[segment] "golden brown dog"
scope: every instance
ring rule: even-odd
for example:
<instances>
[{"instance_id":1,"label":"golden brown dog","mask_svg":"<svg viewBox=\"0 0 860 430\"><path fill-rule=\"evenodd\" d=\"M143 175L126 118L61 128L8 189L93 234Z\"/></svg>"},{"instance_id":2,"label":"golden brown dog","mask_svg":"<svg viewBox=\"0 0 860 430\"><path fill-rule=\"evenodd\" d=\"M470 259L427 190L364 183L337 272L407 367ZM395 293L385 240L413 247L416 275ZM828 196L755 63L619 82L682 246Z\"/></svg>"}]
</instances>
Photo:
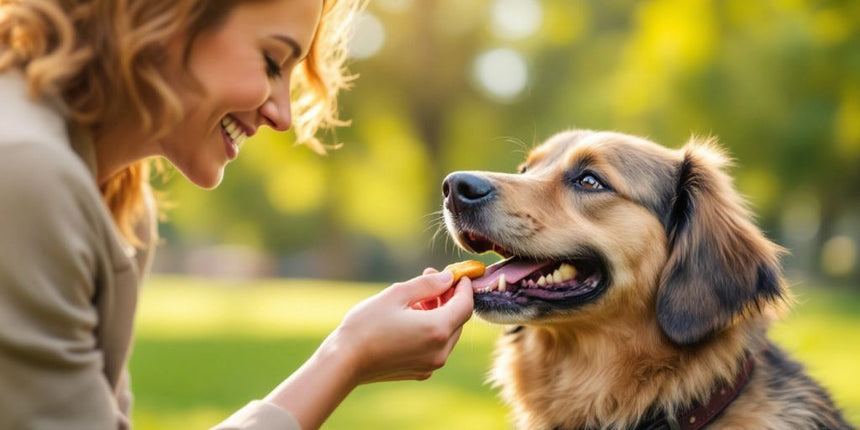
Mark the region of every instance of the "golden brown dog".
<instances>
[{"instance_id":1,"label":"golden brown dog","mask_svg":"<svg viewBox=\"0 0 860 430\"><path fill-rule=\"evenodd\" d=\"M512 325L499 342L491 378L513 410L518 427L525 429L729 429L851 429L825 391L765 337L767 328L789 299L778 258L782 250L762 235L724 170L729 161L712 141L692 141L680 150L668 149L641 138L611 132L571 131L556 135L532 151L518 173L455 172L443 182L445 222L460 246L477 253L494 251L506 258L474 281L476 314L489 322Z\"/></svg>"}]
</instances>

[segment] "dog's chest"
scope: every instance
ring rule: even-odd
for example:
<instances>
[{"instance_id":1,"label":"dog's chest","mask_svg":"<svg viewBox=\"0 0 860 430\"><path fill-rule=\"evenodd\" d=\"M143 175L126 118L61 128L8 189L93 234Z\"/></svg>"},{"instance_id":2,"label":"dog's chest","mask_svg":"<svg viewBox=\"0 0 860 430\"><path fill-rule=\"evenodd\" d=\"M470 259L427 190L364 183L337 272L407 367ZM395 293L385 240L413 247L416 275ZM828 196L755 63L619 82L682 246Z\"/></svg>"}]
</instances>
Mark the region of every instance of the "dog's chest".
<instances>
[{"instance_id":1,"label":"dog's chest","mask_svg":"<svg viewBox=\"0 0 860 430\"><path fill-rule=\"evenodd\" d=\"M595 371L593 359L569 350L548 350L543 340L522 332L508 334L500 340L491 378L501 389L501 397L513 408L519 428L540 429L552 429L557 427L575 429L586 429L589 422L595 422L595 417L604 416L612 409L617 409L619 405L605 394L614 390L618 380L611 372Z\"/></svg>"}]
</instances>

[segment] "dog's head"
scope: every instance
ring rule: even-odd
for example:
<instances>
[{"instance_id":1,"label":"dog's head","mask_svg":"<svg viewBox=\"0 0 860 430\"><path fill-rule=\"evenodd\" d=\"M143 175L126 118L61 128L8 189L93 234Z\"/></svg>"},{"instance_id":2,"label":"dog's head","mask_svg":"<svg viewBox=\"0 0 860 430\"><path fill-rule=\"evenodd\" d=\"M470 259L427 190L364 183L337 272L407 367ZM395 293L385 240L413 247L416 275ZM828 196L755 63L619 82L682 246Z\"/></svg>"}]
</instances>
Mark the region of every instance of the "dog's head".
<instances>
[{"instance_id":1,"label":"dog's head","mask_svg":"<svg viewBox=\"0 0 860 430\"><path fill-rule=\"evenodd\" d=\"M557 134L531 152L518 174L479 172L454 172L443 183L445 221L450 233L462 248L478 253L494 251L506 259L490 267L486 275L475 280L475 311L484 319L496 323L560 324L596 317L611 318L640 307L656 318L663 332L677 344L694 344L732 323L740 314L782 297L783 289L778 259L780 248L766 239L756 227L724 169L728 160L712 142L691 142L680 150L670 150L641 138L610 132L572 131Z\"/></svg>"}]
</instances>

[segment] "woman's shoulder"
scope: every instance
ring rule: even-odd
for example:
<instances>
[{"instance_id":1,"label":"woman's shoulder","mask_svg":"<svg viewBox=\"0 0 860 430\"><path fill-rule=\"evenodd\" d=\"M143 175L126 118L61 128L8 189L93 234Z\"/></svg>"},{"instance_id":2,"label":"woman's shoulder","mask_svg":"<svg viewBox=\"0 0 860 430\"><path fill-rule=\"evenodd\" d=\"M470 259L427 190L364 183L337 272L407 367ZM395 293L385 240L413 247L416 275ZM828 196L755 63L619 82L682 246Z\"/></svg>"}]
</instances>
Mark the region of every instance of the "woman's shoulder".
<instances>
[{"instance_id":1,"label":"woman's shoulder","mask_svg":"<svg viewBox=\"0 0 860 430\"><path fill-rule=\"evenodd\" d=\"M56 147L62 145L64 139L68 139L64 109L61 103L49 96L38 96L32 94L22 73L13 69L0 73L0 100L4 100L0 105L0 149L25 143L38 143L52 145Z\"/></svg>"},{"instance_id":2,"label":"woman's shoulder","mask_svg":"<svg viewBox=\"0 0 860 430\"><path fill-rule=\"evenodd\" d=\"M44 144L22 144L11 146L0 146L0 205L3 209L2 236L7 243L0 247L0 254L8 256L10 252L22 252L26 248L79 250L92 257L91 250L104 248L104 237L110 232L94 180L90 178L81 162L74 159L74 154L68 154Z\"/></svg>"},{"instance_id":3,"label":"woman's shoulder","mask_svg":"<svg viewBox=\"0 0 860 430\"><path fill-rule=\"evenodd\" d=\"M39 143L29 143L17 145L0 145L0 183L6 184L1 189L0 199L5 199L11 195L19 198L29 194L42 198L72 193L78 198L99 200L97 187L94 180L86 166L72 151Z\"/></svg>"},{"instance_id":4,"label":"woman's shoulder","mask_svg":"<svg viewBox=\"0 0 860 430\"><path fill-rule=\"evenodd\" d=\"M60 107L48 100L30 98L25 81L19 72L0 72L0 98L3 102L0 106L0 182L7 185L0 188L0 200L4 200L4 207L8 198L20 198L29 194L44 198L61 193L74 193L81 197L98 200L98 189L86 163L78 156L71 146L65 120Z\"/></svg>"}]
</instances>

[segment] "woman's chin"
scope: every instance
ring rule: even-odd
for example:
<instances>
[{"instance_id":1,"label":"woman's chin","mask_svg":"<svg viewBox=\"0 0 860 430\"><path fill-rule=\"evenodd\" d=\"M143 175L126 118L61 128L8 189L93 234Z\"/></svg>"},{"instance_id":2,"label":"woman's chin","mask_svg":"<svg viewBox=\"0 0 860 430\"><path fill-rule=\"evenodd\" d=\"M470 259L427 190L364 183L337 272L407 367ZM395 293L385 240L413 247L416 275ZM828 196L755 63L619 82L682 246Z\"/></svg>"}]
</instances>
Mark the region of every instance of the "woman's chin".
<instances>
[{"instance_id":1,"label":"woman's chin","mask_svg":"<svg viewBox=\"0 0 860 430\"><path fill-rule=\"evenodd\" d=\"M222 182L225 168L223 165L217 168L209 170L191 172L187 172L180 170L187 179L195 185L203 189L211 190L217 187Z\"/></svg>"},{"instance_id":2,"label":"woman's chin","mask_svg":"<svg viewBox=\"0 0 860 430\"><path fill-rule=\"evenodd\" d=\"M217 175L213 175L213 176L204 181L196 182L195 183L198 187L209 190L213 189L219 186L223 179L223 169L219 170Z\"/></svg>"}]
</instances>

